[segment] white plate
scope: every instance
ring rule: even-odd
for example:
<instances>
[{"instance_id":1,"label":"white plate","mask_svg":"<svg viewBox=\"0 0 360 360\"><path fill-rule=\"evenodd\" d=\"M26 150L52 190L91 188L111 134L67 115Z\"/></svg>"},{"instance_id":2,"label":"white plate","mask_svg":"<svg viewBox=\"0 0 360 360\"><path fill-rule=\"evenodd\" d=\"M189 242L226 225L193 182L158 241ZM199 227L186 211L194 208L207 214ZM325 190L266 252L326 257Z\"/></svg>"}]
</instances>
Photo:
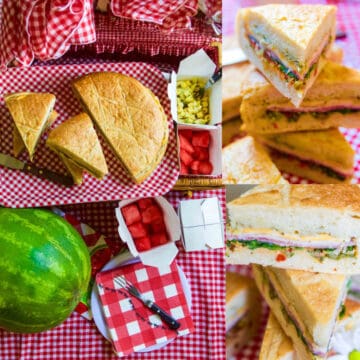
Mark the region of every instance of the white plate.
<instances>
[{"instance_id":1,"label":"white plate","mask_svg":"<svg viewBox=\"0 0 360 360\"><path fill-rule=\"evenodd\" d=\"M92 290L91 297L91 309L95 323L97 327L100 332L107 340L111 341L111 340L103 313L100 299L96 282L95 282ZM139 262L139 258L134 258L129 252L125 252L120 254L111 260L103 267L101 271L105 271L121 266L123 266ZM190 286L186 277L182 269L178 266L179 275L189 309L191 312L192 302ZM168 341L161 344L157 344L147 348L139 351L140 352L148 352L159 349L165 346L175 339L173 339Z\"/></svg>"}]
</instances>

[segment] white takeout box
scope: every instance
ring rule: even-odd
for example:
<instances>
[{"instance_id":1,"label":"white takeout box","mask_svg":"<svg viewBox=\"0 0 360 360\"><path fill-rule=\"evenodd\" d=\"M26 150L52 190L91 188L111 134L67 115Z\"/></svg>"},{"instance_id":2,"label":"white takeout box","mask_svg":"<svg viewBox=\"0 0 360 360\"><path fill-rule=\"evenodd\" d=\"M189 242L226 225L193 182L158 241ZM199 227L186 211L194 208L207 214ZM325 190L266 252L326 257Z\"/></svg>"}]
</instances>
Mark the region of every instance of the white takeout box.
<instances>
[{"instance_id":1,"label":"white takeout box","mask_svg":"<svg viewBox=\"0 0 360 360\"><path fill-rule=\"evenodd\" d=\"M222 147L222 134L220 126L208 126L204 127L204 125L182 124L179 123L177 126L177 131L184 129L185 130L189 129L193 131L209 131L210 136L209 155L209 160L213 166L213 170L211 174L207 175L197 174L189 174L184 176L204 177L211 175L215 176L223 174L222 173L221 151ZM179 163L181 167L180 160L180 141L178 141L178 145Z\"/></svg>"},{"instance_id":2,"label":"white takeout box","mask_svg":"<svg viewBox=\"0 0 360 360\"><path fill-rule=\"evenodd\" d=\"M181 224L182 236L182 240L185 252L220 248L224 247L224 227L221 208L217 197L213 197L211 198L197 199L181 201L178 210Z\"/></svg>"},{"instance_id":3,"label":"white takeout box","mask_svg":"<svg viewBox=\"0 0 360 360\"><path fill-rule=\"evenodd\" d=\"M121 212L121 208L129 204L136 202L139 198L120 201L118 206L115 211L118 222L119 223L118 230L120 237L128 246L131 253L134 257L139 257L143 264L160 268L164 266L170 265L178 253L178 249L174 241L180 240L181 234L180 221L174 209L171 205L165 198L159 196L154 198L153 198L161 208L163 213L165 226L166 226L169 242L165 244L153 248L147 251L139 252L137 250L133 239L129 231Z\"/></svg>"},{"instance_id":4,"label":"white takeout box","mask_svg":"<svg viewBox=\"0 0 360 360\"><path fill-rule=\"evenodd\" d=\"M176 89L178 80L201 78L207 81L213 74L216 68L215 64L206 53L204 50L200 49L195 53L181 61L178 69L178 73L172 72L171 76L171 80L168 86L168 95L170 99L172 117L178 124L177 101ZM222 102L221 79L209 89L209 103L210 121L208 125L198 125L205 128L211 125L220 124L222 120L222 114L221 110L222 106Z\"/></svg>"}]
</instances>

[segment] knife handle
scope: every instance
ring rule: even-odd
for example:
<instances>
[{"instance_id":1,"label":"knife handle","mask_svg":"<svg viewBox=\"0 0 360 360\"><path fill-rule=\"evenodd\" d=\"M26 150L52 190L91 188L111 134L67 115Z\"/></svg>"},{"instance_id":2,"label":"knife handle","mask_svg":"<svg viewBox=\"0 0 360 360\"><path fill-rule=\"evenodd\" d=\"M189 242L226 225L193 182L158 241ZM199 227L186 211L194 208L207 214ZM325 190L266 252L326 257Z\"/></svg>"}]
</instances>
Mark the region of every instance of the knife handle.
<instances>
[{"instance_id":1,"label":"knife handle","mask_svg":"<svg viewBox=\"0 0 360 360\"><path fill-rule=\"evenodd\" d=\"M180 322L179 322L170 315L157 305L155 303L151 302L148 306L154 313L158 314L163 321L168 325L170 329L175 330L177 330L180 326L181 325Z\"/></svg>"},{"instance_id":2,"label":"knife handle","mask_svg":"<svg viewBox=\"0 0 360 360\"><path fill-rule=\"evenodd\" d=\"M222 75L222 68L221 68L215 72L209 80L210 84L210 86L211 86L217 82L217 81L221 79Z\"/></svg>"},{"instance_id":3,"label":"knife handle","mask_svg":"<svg viewBox=\"0 0 360 360\"><path fill-rule=\"evenodd\" d=\"M45 168L39 168L29 163L25 163L23 170L26 173L37 176L62 185L69 187L75 184L72 177L60 174L57 173L52 171Z\"/></svg>"}]
</instances>

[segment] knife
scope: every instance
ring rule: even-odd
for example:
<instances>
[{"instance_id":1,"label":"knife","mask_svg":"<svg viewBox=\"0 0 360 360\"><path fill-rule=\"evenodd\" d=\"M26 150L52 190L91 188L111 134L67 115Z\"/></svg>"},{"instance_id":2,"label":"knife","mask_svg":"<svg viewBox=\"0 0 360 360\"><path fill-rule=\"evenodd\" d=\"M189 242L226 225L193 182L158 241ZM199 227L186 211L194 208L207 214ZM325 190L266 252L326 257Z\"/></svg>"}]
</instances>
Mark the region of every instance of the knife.
<instances>
[{"instance_id":1,"label":"knife","mask_svg":"<svg viewBox=\"0 0 360 360\"><path fill-rule=\"evenodd\" d=\"M62 185L69 187L74 185L73 177L60 174L44 168L38 168L32 164L21 161L11 156L6 154L0 153L0 164L8 168L12 169L21 170L26 173L37 176Z\"/></svg>"}]
</instances>

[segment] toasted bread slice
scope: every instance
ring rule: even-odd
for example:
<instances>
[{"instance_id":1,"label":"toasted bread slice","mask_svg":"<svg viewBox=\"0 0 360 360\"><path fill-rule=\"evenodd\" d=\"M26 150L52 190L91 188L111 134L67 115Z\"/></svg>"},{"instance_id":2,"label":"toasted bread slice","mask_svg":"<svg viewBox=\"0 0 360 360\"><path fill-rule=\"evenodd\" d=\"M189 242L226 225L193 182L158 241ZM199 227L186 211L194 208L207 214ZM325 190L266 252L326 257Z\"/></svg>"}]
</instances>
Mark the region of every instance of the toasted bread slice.
<instances>
[{"instance_id":1,"label":"toasted bread slice","mask_svg":"<svg viewBox=\"0 0 360 360\"><path fill-rule=\"evenodd\" d=\"M112 72L100 72L90 74L77 79L73 83L73 89L76 95L80 100L85 110L92 118L124 167L136 183L140 183L150 176L162 159L166 150L168 139L168 125L165 113L157 97L137 80L128 76Z\"/></svg>"},{"instance_id":2,"label":"toasted bread slice","mask_svg":"<svg viewBox=\"0 0 360 360\"><path fill-rule=\"evenodd\" d=\"M108 172L108 170L103 152L98 138L90 118L87 114L83 113L67 120L51 131L47 140L46 145L57 153L61 153L74 162L79 167L84 169L97 178L102 179Z\"/></svg>"},{"instance_id":3,"label":"toasted bread slice","mask_svg":"<svg viewBox=\"0 0 360 360\"><path fill-rule=\"evenodd\" d=\"M22 93L8 94L4 96L5 103L13 119L17 131L29 154L32 161L36 146L45 128L51 113L52 113L56 98L53 94L45 93L36 93L24 92Z\"/></svg>"}]
</instances>

